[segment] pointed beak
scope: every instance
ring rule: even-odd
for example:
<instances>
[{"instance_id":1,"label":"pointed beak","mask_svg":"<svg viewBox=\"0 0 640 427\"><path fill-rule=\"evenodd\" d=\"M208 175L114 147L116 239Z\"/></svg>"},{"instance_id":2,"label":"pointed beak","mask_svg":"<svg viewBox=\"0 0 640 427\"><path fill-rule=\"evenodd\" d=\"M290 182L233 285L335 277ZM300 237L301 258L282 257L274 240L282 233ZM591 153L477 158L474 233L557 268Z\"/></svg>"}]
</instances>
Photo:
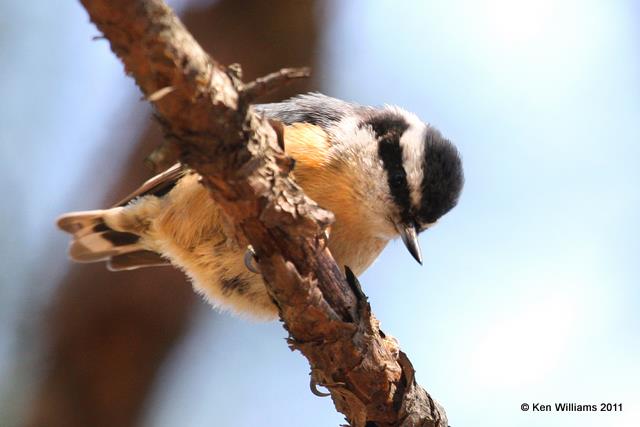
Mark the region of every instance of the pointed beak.
<instances>
[{"instance_id":1,"label":"pointed beak","mask_svg":"<svg viewBox=\"0 0 640 427\"><path fill-rule=\"evenodd\" d=\"M417 237L417 232L415 226L411 225L404 225L400 224L396 226L401 237L403 242L410 253L418 263L422 265L422 257L420 248Z\"/></svg>"}]
</instances>

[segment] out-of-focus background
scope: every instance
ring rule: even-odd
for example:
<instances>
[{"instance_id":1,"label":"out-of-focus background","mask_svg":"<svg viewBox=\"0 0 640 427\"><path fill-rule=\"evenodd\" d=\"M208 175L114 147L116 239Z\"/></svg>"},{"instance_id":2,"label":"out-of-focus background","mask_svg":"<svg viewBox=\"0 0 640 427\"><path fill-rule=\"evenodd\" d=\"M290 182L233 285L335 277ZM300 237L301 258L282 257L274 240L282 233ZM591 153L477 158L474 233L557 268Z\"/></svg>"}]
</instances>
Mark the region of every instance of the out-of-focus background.
<instances>
[{"instance_id":1,"label":"out-of-focus background","mask_svg":"<svg viewBox=\"0 0 640 427\"><path fill-rule=\"evenodd\" d=\"M241 62L248 79L284 66L312 65L314 80L289 87L279 97L311 89L366 104L395 103L417 113L455 142L463 155L467 181L460 205L421 238L426 265L419 267L396 241L361 278L383 330L397 337L417 369L418 380L445 406L452 426L594 426L631 427L640 425L640 168L640 6L635 1L566 0L402 1L176 0L170 1L202 44L221 62ZM142 160L163 139L147 105L103 40L78 2L21 2L2 0L0 6L0 147L2 206L0 213L0 426L325 426L343 423L329 399L316 398L308 390L308 364L300 354L288 351L280 323L256 323L214 311L195 296L181 274L168 268L109 274L102 265L71 265L65 256L68 238L53 227L55 216L66 211L108 206L151 175ZM622 413L521 412L521 403L622 403Z\"/></svg>"}]
</instances>

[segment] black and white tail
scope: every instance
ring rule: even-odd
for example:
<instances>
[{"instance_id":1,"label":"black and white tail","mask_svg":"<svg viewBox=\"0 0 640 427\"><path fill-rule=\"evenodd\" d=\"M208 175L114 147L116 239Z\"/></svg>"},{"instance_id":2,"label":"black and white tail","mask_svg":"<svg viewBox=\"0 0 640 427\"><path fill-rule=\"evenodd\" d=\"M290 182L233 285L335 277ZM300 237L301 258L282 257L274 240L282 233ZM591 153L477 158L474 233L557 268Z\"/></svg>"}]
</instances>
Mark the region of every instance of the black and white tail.
<instances>
[{"instance_id":1,"label":"black and white tail","mask_svg":"<svg viewBox=\"0 0 640 427\"><path fill-rule=\"evenodd\" d=\"M168 261L155 252L147 250L140 242L140 236L134 233L115 230L107 225L106 218L116 219L127 204L136 198L152 195L159 197L171 191L186 170L179 162L165 171L153 177L110 209L72 212L60 216L57 221L58 227L74 236L69 251L70 256L74 261L86 263L106 261L109 269L114 271L135 269L142 267L169 265Z\"/></svg>"},{"instance_id":2,"label":"black and white tail","mask_svg":"<svg viewBox=\"0 0 640 427\"><path fill-rule=\"evenodd\" d=\"M115 214L121 207L109 209L73 212L65 214L58 218L57 223L58 227L74 236L70 246L69 255L75 261L83 263L106 261L109 269L114 271L136 269L135 268L165 265L169 264L167 260L163 259L159 254L145 249L140 242L140 235L128 232L116 231L109 227L105 221L105 216Z\"/></svg>"}]
</instances>

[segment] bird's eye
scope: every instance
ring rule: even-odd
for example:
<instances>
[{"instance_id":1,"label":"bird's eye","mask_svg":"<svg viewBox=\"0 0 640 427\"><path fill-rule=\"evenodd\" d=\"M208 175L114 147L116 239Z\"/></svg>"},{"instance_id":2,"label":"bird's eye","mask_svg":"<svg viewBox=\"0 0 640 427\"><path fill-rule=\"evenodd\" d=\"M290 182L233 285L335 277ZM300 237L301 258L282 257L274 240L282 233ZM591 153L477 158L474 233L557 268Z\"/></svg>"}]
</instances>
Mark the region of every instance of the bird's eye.
<instances>
[{"instance_id":1,"label":"bird's eye","mask_svg":"<svg viewBox=\"0 0 640 427\"><path fill-rule=\"evenodd\" d=\"M397 172L390 175L390 185L393 187L400 187L402 184L405 178L405 174L401 172Z\"/></svg>"}]
</instances>

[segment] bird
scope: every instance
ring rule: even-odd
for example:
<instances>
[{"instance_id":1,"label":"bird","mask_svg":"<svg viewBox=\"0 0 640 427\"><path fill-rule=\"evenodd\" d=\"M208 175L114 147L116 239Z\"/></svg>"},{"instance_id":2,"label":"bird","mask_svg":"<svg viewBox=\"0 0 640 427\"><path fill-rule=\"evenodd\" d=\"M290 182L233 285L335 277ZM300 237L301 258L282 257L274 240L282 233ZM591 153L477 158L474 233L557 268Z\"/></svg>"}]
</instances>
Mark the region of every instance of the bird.
<instances>
[{"instance_id":1,"label":"bird","mask_svg":"<svg viewBox=\"0 0 640 427\"><path fill-rule=\"evenodd\" d=\"M430 228L457 204L464 184L462 161L458 149L435 128L404 109L393 105L366 106L316 93L307 93L279 102L251 106L257 113L280 125L286 154L294 159L293 177L307 195L322 207L335 213L335 221L328 236L327 245L338 265L348 267L359 276L373 263L389 241L399 237L415 260L423 263L417 235ZM58 218L57 225L73 237L69 250L70 258L78 262L106 262L109 269L115 271L167 265L178 267L190 278L195 290L203 295L213 306L252 318L267 320L277 318L278 311L259 272L247 262L247 249L225 234L224 215L200 182L198 173L179 162L152 178L111 208L67 213Z\"/></svg>"}]
</instances>

